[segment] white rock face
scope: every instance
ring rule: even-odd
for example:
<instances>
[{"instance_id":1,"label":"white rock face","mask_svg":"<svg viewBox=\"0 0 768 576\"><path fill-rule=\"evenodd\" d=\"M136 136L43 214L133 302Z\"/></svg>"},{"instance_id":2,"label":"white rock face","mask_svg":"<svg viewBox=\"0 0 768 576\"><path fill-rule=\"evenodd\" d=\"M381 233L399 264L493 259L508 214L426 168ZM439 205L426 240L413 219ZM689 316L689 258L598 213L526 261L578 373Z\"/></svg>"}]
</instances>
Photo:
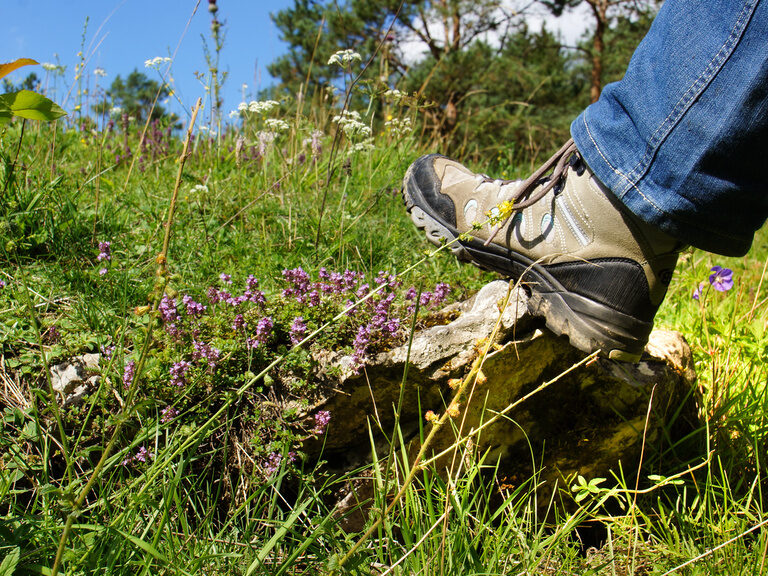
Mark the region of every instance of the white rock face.
<instances>
[{"instance_id":1,"label":"white rock face","mask_svg":"<svg viewBox=\"0 0 768 576\"><path fill-rule=\"evenodd\" d=\"M505 281L494 281L483 288L473 299L451 307L460 316L445 326L435 326L415 334L410 351L406 345L378 355L359 375L345 368L350 360L329 354L320 364L337 366L318 375L328 383L310 411L329 410L332 417L324 441L308 441L304 447L311 456L322 456L333 470L347 470L371 460L370 430L381 441L380 429L391 435L402 384L405 380L400 428L416 454L420 429L430 427L423 418L428 409L442 415L453 396L448 379L464 377L498 324L493 350L487 355L482 368L487 379L461 401L460 415L440 431L432 453L470 446L492 463L500 460L499 477L512 487L528 480L534 468L539 471L540 493L545 504L554 489L579 473L586 478L608 477L621 466L625 475L636 474L643 446L645 464L657 457L697 426L697 391L690 348L678 332L654 331L640 363L628 364L599 358L571 369L587 356L547 331L537 329L538 322L528 314L524 292L515 292L504 310L500 309L509 288ZM455 459L451 450L437 464L448 468ZM503 410L505 415L476 433L483 424ZM540 391L532 392L553 378L558 380Z\"/></svg>"},{"instance_id":2,"label":"white rock face","mask_svg":"<svg viewBox=\"0 0 768 576\"><path fill-rule=\"evenodd\" d=\"M65 405L80 402L84 395L96 389L100 381L100 376L93 373L99 369L100 354L86 354L74 357L67 361L51 367L51 378L53 389L58 393L61 403Z\"/></svg>"}]
</instances>

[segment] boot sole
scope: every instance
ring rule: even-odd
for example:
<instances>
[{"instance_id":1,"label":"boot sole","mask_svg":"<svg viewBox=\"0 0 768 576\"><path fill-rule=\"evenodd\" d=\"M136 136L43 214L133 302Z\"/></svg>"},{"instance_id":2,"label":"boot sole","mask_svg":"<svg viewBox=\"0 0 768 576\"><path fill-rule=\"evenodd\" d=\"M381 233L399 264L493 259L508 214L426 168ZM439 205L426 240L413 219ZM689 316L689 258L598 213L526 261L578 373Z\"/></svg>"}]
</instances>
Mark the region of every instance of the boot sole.
<instances>
[{"instance_id":1,"label":"boot sole","mask_svg":"<svg viewBox=\"0 0 768 576\"><path fill-rule=\"evenodd\" d=\"M592 352L599 349L601 356L625 362L637 362L640 358L652 328L652 323L642 321L581 295L567 290L542 266L520 254L495 244L484 245L480 240L456 240L461 235L456 229L425 210L428 206L417 186L411 182L409 170L405 177L402 192L406 207L415 225L424 231L428 240L437 247L452 241L448 248L458 259L521 281L530 290L529 311L535 316L544 318L548 328L557 335L567 336L572 346L586 352Z\"/></svg>"}]
</instances>

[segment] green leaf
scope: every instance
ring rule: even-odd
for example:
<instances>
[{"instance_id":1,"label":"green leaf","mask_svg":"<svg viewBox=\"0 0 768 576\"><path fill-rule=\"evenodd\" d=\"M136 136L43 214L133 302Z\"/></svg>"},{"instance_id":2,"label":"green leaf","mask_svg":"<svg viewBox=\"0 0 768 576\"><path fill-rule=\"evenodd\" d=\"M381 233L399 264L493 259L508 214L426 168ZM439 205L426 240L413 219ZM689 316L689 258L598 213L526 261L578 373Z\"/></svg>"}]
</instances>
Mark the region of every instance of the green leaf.
<instances>
[{"instance_id":1,"label":"green leaf","mask_svg":"<svg viewBox=\"0 0 768 576\"><path fill-rule=\"evenodd\" d=\"M246 576L250 576L262 565L269 554L272 550L289 532L293 525L312 501L308 499L295 508L286 520L282 523L273 536L261 549L258 553L256 558L249 567L246 572Z\"/></svg>"},{"instance_id":2,"label":"green leaf","mask_svg":"<svg viewBox=\"0 0 768 576\"><path fill-rule=\"evenodd\" d=\"M0 576L12 576L18 564L20 556L20 547L15 547L5 556L3 560L0 564Z\"/></svg>"},{"instance_id":3,"label":"green leaf","mask_svg":"<svg viewBox=\"0 0 768 576\"><path fill-rule=\"evenodd\" d=\"M12 115L35 120L51 121L67 114L66 112L54 102L42 95L32 91L26 90L19 91L0 95L0 119L4 117L7 113L4 109L8 109Z\"/></svg>"},{"instance_id":4,"label":"green leaf","mask_svg":"<svg viewBox=\"0 0 768 576\"><path fill-rule=\"evenodd\" d=\"M115 531L150 555L154 558L165 563L169 563L166 557L149 543L135 536L129 534L116 528Z\"/></svg>"}]
</instances>

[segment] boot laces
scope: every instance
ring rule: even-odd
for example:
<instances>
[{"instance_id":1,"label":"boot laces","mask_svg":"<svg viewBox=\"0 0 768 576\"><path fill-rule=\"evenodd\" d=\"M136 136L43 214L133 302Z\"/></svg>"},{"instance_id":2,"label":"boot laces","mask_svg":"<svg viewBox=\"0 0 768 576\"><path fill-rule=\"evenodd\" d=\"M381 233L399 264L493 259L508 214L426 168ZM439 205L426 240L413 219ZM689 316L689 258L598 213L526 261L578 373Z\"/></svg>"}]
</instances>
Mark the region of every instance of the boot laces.
<instances>
[{"instance_id":1,"label":"boot laces","mask_svg":"<svg viewBox=\"0 0 768 576\"><path fill-rule=\"evenodd\" d=\"M570 167L569 160L572 155L578 152L573 139L569 139L560 149L537 170L516 187L509 187L509 196L506 200L512 203L512 209L506 217L494 226L489 237L483 244L487 246L506 223L515 214L532 205L546 195L549 191L562 182ZM504 180L497 180L502 188L518 181ZM494 181L485 176L483 181ZM551 171L550 176L545 175Z\"/></svg>"}]
</instances>

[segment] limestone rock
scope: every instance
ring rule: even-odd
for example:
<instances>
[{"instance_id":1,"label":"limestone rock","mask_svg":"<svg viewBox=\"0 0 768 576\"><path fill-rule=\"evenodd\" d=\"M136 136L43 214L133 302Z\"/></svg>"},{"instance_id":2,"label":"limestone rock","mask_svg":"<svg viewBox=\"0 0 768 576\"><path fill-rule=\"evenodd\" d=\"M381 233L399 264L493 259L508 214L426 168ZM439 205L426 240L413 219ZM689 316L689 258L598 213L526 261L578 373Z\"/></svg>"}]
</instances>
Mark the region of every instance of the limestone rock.
<instances>
[{"instance_id":1,"label":"limestone rock","mask_svg":"<svg viewBox=\"0 0 768 576\"><path fill-rule=\"evenodd\" d=\"M80 402L84 395L94 390L99 384L100 376L93 373L99 369L100 354L85 354L74 357L67 361L51 367L51 378L53 389L57 392L62 404L66 405Z\"/></svg>"},{"instance_id":2,"label":"limestone rock","mask_svg":"<svg viewBox=\"0 0 768 576\"><path fill-rule=\"evenodd\" d=\"M451 447L459 446L459 454L467 445L485 455L486 463L500 460L499 477L510 486L520 485L537 469L545 498L557 484L579 473L585 477L607 476L621 466L626 474L637 470L643 445L646 462L654 454L673 447L677 430L691 430L697 419L695 376L690 349L680 333L655 330L639 364L627 364L597 357L579 364L587 355L571 347L567 340L535 327L541 323L529 315L524 291L514 291L505 310L500 309L509 288L505 281L495 281L486 286L472 299L455 307L462 314L446 326L435 326L415 334L411 348L406 345L378 355L359 375L349 369L349 358L327 357L320 362L342 368L326 372L328 392L313 405L313 411L327 410L332 414L325 439L306 442L304 448L311 457L323 457L332 469L343 471L370 462L372 435L375 443L391 435L403 381L400 427L406 441L412 441L417 451L420 432L431 426L424 421L426 411L444 412L454 393L447 381L466 375L482 346L493 334L495 345L482 364L487 381L475 387L461 405L460 415L441 430L433 448L433 454L449 450L438 462L439 469L456 464ZM482 425L503 412L492 425Z\"/></svg>"}]
</instances>

